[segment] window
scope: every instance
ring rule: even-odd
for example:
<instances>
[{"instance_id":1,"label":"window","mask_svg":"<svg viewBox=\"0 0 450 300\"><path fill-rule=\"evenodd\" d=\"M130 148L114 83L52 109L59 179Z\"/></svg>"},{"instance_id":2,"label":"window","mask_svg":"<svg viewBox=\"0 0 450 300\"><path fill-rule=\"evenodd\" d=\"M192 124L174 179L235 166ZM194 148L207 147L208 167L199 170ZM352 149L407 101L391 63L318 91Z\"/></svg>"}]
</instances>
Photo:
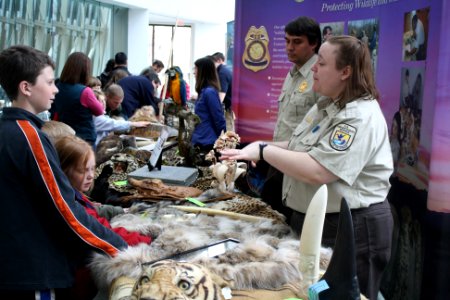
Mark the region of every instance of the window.
<instances>
[{"instance_id":1,"label":"window","mask_svg":"<svg viewBox=\"0 0 450 300\"><path fill-rule=\"evenodd\" d=\"M192 74L191 59L191 34L192 30L190 26L158 25L154 25L150 24L150 36L149 55L150 61L157 59L162 61L166 67L160 74L162 83L164 84L164 77L163 75L167 68L171 66L179 66L183 73L183 77L186 82L190 83ZM170 54L172 47L172 40L174 37L173 46L173 54L170 58Z\"/></svg>"}]
</instances>

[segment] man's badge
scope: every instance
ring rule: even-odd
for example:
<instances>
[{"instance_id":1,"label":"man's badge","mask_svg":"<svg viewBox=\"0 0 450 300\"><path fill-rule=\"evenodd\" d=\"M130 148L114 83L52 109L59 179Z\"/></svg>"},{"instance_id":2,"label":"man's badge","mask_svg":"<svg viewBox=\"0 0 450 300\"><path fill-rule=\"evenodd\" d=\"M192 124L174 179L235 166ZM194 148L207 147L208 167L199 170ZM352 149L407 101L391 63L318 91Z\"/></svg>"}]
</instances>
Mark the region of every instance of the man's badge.
<instances>
[{"instance_id":1,"label":"man's badge","mask_svg":"<svg viewBox=\"0 0 450 300\"><path fill-rule=\"evenodd\" d=\"M298 90L303 93L308 87L308 85L306 81L303 81L299 86Z\"/></svg>"},{"instance_id":2,"label":"man's badge","mask_svg":"<svg viewBox=\"0 0 450 300\"><path fill-rule=\"evenodd\" d=\"M255 72L265 69L269 65L270 61L270 57L268 45L269 45L269 37L267 32L264 26L257 28L255 26L251 26L249 29L245 38L245 47L242 59L243 64L246 68Z\"/></svg>"},{"instance_id":3,"label":"man's badge","mask_svg":"<svg viewBox=\"0 0 450 300\"><path fill-rule=\"evenodd\" d=\"M343 151L347 149L351 146L352 143L357 131L356 128L347 124L341 123L343 124L338 124L334 129L331 135L330 140L330 146L334 149L339 151Z\"/></svg>"}]
</instances>

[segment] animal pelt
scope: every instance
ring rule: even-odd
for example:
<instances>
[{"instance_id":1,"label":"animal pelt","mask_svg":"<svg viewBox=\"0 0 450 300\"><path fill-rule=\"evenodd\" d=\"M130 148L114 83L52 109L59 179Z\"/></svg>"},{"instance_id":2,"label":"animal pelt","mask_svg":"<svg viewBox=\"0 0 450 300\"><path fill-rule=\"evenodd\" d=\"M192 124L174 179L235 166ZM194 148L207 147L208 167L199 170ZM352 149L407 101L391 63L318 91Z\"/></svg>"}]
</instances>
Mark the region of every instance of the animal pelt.
<instances>
[{"instance_id":1,"label":"animal pelt","mask_svg":"<svg viewBox=\"0 0 450 300\"><path fill-rule=\"evenodd\" d=\"M155 109L150 105L145 105L147 106L143 106L135 111L135 112L129 119L129 121L137 122L140 121L146 121L150 122L159 123L158 119L156 118Z\"/></svg>"},{"instance_id":2,"label":"animal pelt","mask_svg":"<svg viewBox=\"0 0 450 300\"><path fill-rule=\"evenodd\" d=\"M225 300L224 296L222 292L222 288L227 286L226 282L219 276L213 274L206 268L198 264L183 262L179 262L171 260L163 260L145 268L133 288L130 300L147 299L181 299L204 300Z\"/></svg>"},{"instance_id":3,"label":"animal pelt","mask_svg":"<svg viewBox=\"0 0 450 300\"><path fill-rule=\"evenodd\" d=\"M122 136L116 135L108 135L101 140L97 146L95 151L96 161L97 165L99 165L110 159L114 154L121 152L128 147L136 148L136 144L135 137L131 136L123 135Z\"/></svg>"},{"instance_id":4,"label":"animal pelt","mask_svg":"<svg viewBox=\"0 0 450 300\"><path fill-rule=\"evenodd\" d=\"M276 288L286 283L302 280L298 270L299 256L299 241L287 225L273 222L269 220L256 223L232 220L225 217L185 214L165 206L166 204L159 203L158 206L140 213L140 217L130 217L126 215L116 217L111 220L111 226L122 226L130 230L136 230L147 233L153 229L154 241L149 245L142 244L134 247L130 247L113 258L98 254L94 255L90 264L91 271L100 289L107 289L115 278L122 276L137 278L141 272L143 264L170 256L170 255L228 238L234 238L242 241L238 246L215 258L193 258L188 261L202 264L213 272L228 281L233 289L272 288ZM322 268L326 269L326 264L331 255L331 250L324 249L322 255Z\"/></svg>"}]
</instances>

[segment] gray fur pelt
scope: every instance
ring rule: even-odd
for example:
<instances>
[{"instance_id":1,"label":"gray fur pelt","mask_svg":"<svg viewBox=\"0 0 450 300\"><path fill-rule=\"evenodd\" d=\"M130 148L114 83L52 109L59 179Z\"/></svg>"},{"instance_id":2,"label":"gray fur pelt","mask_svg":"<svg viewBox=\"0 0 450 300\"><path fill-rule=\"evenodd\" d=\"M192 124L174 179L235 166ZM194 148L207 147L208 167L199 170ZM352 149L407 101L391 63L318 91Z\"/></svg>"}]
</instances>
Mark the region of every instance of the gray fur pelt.
<instances>
[{"instance_id":1,"label":"gray fur pelt","mask_svg":"<svg viewBox=\"0 0 450 300\"><path fill-rule=\"evenodd\" d=\"M238 246L215 258L193 258L188 261L200 263L229 282L233 289L277 288L286 283L301 281L301 276L298 270L299 256L299 240L286 224L276 224L269 220L253 223L234 220L224 217L213 217L202 214L198 215L186 214L165 206L165 202L158 205L144 210L140 207L130 209L136 214L126 214L111 219L111 227L121 226L133 231L138 231L153 237L153 242L149 245L142 244L134 247L130 247L113 258L98 254L94 254L90 267L94 277L100 289L107 289L115 278L122 276L137 278L142 269L142 264L180 252L228 238L235 238L242 242ZM325 269L331 255L331 249L322 249L321 268Z\"/></svg>"}]
</instances>

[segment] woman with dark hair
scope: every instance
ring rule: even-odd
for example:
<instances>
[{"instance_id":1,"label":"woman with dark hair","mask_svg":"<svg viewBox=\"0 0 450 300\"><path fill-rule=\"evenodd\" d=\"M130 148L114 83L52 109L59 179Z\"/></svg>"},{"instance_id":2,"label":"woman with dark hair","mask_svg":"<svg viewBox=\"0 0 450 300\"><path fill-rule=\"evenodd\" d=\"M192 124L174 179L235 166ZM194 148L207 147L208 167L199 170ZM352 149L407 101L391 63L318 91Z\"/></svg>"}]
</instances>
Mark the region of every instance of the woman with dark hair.
<instances>
[{"instance_id":1,"label":"woman with dark hair","mask_svg":"<svg viewBox=\"0 0 450 300\"><path fill-rule=\"evenodd\" d=\"M194 72L196 80L195 88L198 95L199 95L195 105L195 113L200 117L200 122L196 127L193 133L191 142L194 146L199 148L203 152L207 152L211 150L215 142L221 133L226 131L226 123L222 106L219 96L220 84L214 62L211 57L204 57L195 61L195 65Z\"/></svg>"},{"instance_id":2,"label":"woman with dark hair","mask_svg":"<svg viewBox=\"0 0 450 300\"><path fill-rule=\"evenodd\" d=\"M114 68L115 64L115 60L112 58L111 60L110 58L106 64L104 71L97 77L101 82L101 86L104 90L106 85L110 79L112 74L111 74Z\"/></svg>"},{"instance_id":3,"label":"woman with dark hair","mask_svg":"<svg viewBox=\"0 0 450 300\"><path fill-rule=\"evenodd\" d=\"M98 116L104 114L104 109L101 103L97 101L96 97L92 89L86 86L91 76L91 60L84 54L80 52L74 52L68 57L61 74L59 81L57 85L59 92L56 96L51 111L53 120L64 122L75 130L77 136L88 142L89 144L94 145L96 138L95 126L93 120L93 116Z\"/></svg>"},{"instance_id":4,"label":"woman with dark hair","mask_svg":"<svg viewBox=\"0 0 450 300\"><path fill-rule=\"evenodd\" d=\"M284 173L282 195L283 203L293 210L289 225L297 232L301 232L306 211L313 196L322 184L327 186L328 196L325 220L321 244L333 248L336 237L341 199L345 199L351 209L356 247L356 269L360 290L370 299L377 299L382 274L389 260L391 249L391 237L393 229L393 220L389 204L386 199L390 186L389 179L393 171L393 163L386 121L377 100L379 95L374 81L369 49L364 43L352 36L332 36L320 48L317 63L312 67L314 81L313 90L323 96L309 111L294 131L289 141L264 143L259 141L250 144L241 150L233 149L222 151L222 159L259 161L263 160Z\"/></svg>"}]
</instances>

